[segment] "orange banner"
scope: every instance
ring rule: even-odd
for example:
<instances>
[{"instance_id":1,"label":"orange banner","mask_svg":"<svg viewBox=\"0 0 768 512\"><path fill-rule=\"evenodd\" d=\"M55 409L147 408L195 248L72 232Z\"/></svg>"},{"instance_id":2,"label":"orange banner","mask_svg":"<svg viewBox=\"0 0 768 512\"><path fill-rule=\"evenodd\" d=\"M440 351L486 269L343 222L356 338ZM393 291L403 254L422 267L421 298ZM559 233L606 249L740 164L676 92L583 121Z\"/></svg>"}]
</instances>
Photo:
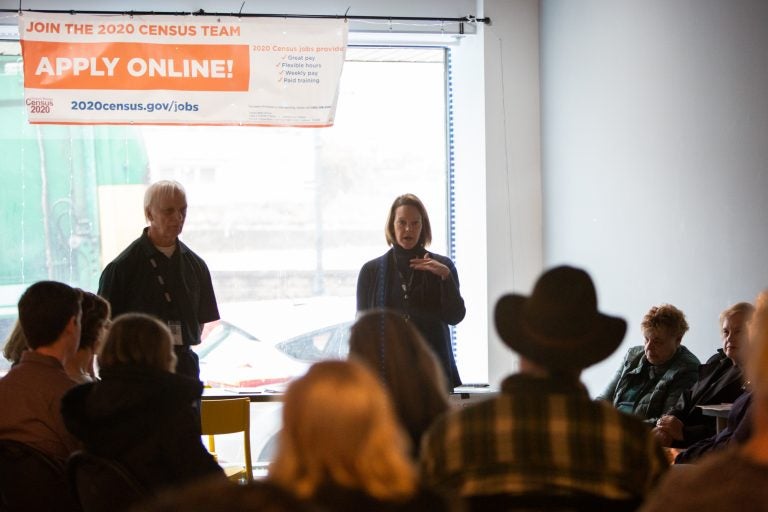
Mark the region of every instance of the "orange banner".
<instances>
[{"instance_id":1,"label":"orange banner","mask_svg":"<svg viewBox=\"0 0 768 512\"><path fill-rule=\"evenodd\" d=\"M76 43L23 40L21 42L23 48L25 87L40 89L162 90L208 91L248 91L250 75L249 45L164 44L132 43Z\"/></svg>"}]
</instances>

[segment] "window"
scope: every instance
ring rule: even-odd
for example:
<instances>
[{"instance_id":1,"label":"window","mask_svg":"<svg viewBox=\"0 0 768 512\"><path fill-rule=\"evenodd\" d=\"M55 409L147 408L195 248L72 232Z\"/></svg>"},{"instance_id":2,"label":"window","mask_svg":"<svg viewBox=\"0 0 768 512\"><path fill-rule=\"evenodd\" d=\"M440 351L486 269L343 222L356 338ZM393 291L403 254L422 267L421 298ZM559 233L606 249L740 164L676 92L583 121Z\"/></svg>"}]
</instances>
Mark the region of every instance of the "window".
<instances>
[{"instance_id":1,"label":"window","mask_svg":"<svg viewBox=\"0 0 768 512\"><path fill-rule=\"evenodd\" d=\"M384 224L390 203L399 193L414 192L426 203L433 226L433 251L447 255L449 214L446 133L446 49L438 48L352 47L348 52L342 79L335 127L324 129L278 129L254 127L74 126L33 126L26 123L19 53L0 56L0 148L0 205L3 249L0 259L0 323L3 340L15 314L15 304L26 285L41 279L55 279L95 291L102 268L139 234L144 225L142 200L145 184L160 179L177 179L187 188L189 211L182 239L206 260L211 270L223 321L206 329L206 340L199 349L204 377L217 386L273 385L303 370L313 358L343 355L346 328L354 318L356 278L362 263L385 252Z\"/></svg>"}]
</instances>

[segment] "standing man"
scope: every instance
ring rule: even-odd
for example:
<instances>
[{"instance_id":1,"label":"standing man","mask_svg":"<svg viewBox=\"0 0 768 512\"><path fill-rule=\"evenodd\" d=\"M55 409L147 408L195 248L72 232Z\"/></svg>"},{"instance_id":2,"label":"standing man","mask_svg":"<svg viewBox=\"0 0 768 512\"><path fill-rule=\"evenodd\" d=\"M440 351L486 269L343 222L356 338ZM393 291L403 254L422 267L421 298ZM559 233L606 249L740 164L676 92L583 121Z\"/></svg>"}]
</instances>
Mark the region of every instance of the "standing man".
<instances>
[{"instance_id":1,"label":"standing man","mask_svg":"<svg viewBox=\"0 0 768 512\"><path fill-rule=\"evenodd\" d=\"M638 505L667 465L666 459L647 426L639 419L615 410L609 403L592 401L579 377L583 369L604 359L620 345L626 330L625 320L598 312L596 293L591 278L584 270L563 266L545 272L538 280L531 296L506 294L495 305L495 326L503 342L520 356L520 372L504 379L499 396L442 416L428 430L422 444L421 460L426 484L470 499L474 510L505 510L527 505L533 509L545 503L562 505L563 509L625 510Z\"/></svg>"},{"instance_id":2,"label":"standing man","mask_svg":"<svg viewBox=\"0 0 768 512\"><path fill-rule=\"evenodd\" d=\"M104 269L99 282L99 294L110 301L113 317L128 312L140 312L156 316L167 324L173 335L175 352L178 359L176 373L199 380L199 359L190 347L200 343L203 324L220 319L209 270L202 259L177 238L183 229L187 211L186 194L181 184L175 181L160 181L150 185L146 191L144 201L144 213L149 226L145 228L141 236L131 244Z\"/></svg>"},{"instance_id":3,"label":"standing man","mask_svg":"<svg viewBox=\"0 0 768 512\"><path fill-rule=\"evenodd\" d=\"M66 373L64 365L68 359L74 357L79 345L81 330L81 292L65 284L53 281L40 281L30 286L22 295L18 304L19 322L26 338L29 349L23 352L19 363L13 366L5 377L0 380L0 438L24 443L31 446L63 463L81 445L66 429L60 411L61 397L76 384Z\"/></svg>"}]
</instances>

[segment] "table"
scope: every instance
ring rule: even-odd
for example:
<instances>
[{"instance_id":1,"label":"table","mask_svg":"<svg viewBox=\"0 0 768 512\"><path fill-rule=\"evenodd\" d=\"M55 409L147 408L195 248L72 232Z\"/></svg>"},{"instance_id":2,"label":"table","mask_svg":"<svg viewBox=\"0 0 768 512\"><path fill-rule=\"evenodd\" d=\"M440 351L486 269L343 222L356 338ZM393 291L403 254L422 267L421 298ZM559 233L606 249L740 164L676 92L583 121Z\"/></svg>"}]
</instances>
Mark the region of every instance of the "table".
<instances>
[{"instance_id":1,"label":"table","mask_svg":"<svg viewBox=\"0 0 768 512\"><path fill-rule=\"evenodd\" d=\"M204 400L228 399L237 398L249 398L251 402L280 402L283 398L283 391L277 390L272 390L261 388L256 389L250 388L204 388L202 398Z\"/></svg>"},{"instance_id":2,"label":"table","mask_svg":"<svg viewBox=\"0 0 768 512\"><path fill-rule=\"evenodd\" d=\"M732 403L721 403L723 404L703 405L696 406L702 409L702 414L706 416L711 416L716 418L716 428L717 434L727 426L727 419L730 413L732 407Z\"/></svg>"},{"instance_id":3,"label":"table","mask_svg":"<svg viewBox=\"0 0 768 512\"><path fill-rule=\"evenodd\" d=\"M449 400L453 406L466 407L473 404L493 397L498 394L498 390L487 385L471 385L456 387L450 395Z\"/></svg>"},{"instance_id":4,"label":"table","mask_svg":"<svg viewBox=\"0 0 768 512\"><path fill-rule=\"evenodd\" d=\"M262 387L256 388L212 388L208 387L203 390L202 400L210 400L236 398L241 398L245 397L249 398L251 402L279 402L283 400L284 391L278 388L273 390ZM481 400L493 397L498 393L498 390L487 386L478 387L476 386L461 386L454 389L450 396L450 401L456 405L466 406Z\"/></svg>"},{"instance_id":5,"label":"table","mask_svg":"<svg viewBox=\"0 0 768 512\"><path fill-rule=\"evenodd\" d=\"M251 402L251 438L252 458L259 474L263 476L266 472L266 462L272 455L274 443L281 427L281 412L285 386L276 384L274 390L268 387L250 388L204 388L202 400L213 400L239 398L248 398ZM494 397L499 391L488 386L462 386L453 390L449 397L450 403L457 407L467 407L478 401ZM242 462L242 442L238 439L222 439L217 445L217 452L226 460Z\"/></svg>"}]
</instances>

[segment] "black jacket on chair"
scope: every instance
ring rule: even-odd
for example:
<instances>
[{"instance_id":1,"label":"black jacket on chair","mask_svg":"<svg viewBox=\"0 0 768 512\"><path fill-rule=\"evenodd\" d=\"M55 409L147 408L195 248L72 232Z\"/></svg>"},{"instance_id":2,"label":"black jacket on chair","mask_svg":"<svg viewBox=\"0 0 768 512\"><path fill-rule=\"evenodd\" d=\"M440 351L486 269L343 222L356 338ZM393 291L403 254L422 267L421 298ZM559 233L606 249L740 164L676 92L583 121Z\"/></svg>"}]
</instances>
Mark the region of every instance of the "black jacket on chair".
<instances>
[{"instance_id":1,"label":"black jacket on chair","mask_svg":"<svg viewBox=\"0 0 768 512\"><path fill-rule=\"evenodd\" d=\"M124 365L102 370L100 381L75 387L66 394L62 401L62 413L67 427L73 435L82 441L87 451L123 464L147 489L155 490L216 473L224 473L201 442L199 418L193 405L201 396L202 386L199 382L182 376L146 367Z\"/></svg>"}]
</instances>

